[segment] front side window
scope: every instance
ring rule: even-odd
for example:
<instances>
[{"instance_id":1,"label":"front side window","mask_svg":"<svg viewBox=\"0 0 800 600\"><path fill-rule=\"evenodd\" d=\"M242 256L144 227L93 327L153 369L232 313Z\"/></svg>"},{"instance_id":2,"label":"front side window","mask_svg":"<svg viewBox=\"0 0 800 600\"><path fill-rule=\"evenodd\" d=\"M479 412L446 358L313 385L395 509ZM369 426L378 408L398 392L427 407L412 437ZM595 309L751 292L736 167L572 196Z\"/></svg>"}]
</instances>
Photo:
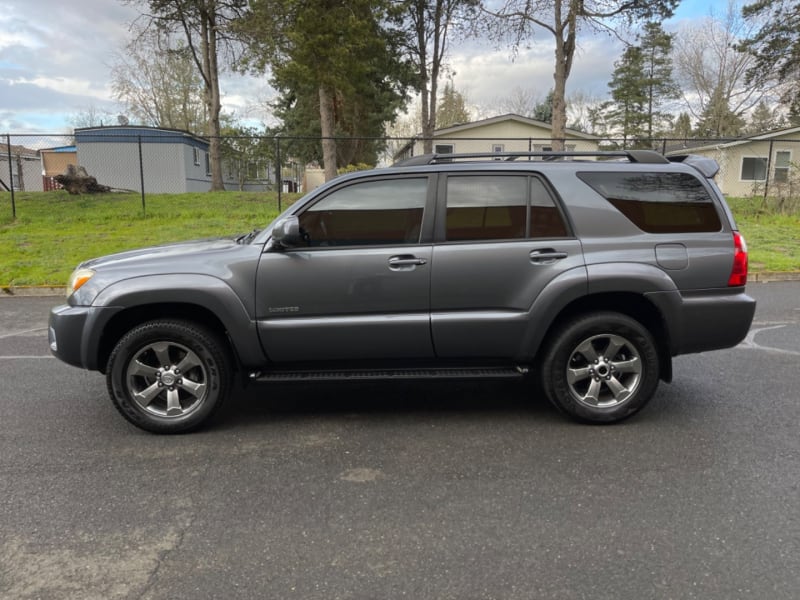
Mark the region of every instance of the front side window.
<instances>
[{"instance_id":1,"label":"front side window","mask_svg":"<svg viewBox=\"0 0 800 600\"><path fill-rule=\"evenodd\" d=\"M742 157L741 180L746 181L763 181L766 179L767 165L767 159L759 157Z\"/></svg>"},{"instance_id":2,"label":"front side window","mask_svg":"<svg viewBox=\"0 0 800 600\"><path fill-rule=\"evenodd\" d=\"M447 181L446 241L510 240L534 237L561 237L566 235L566 229L562 217L549 193L540 180L526 176L506 175L478 175L474 176L450 176Z\"/></svg>"},{"instance_id":3,"label":"front side window","mask_svg":"<svg viewBox=\"0 0 800 600\"><path fill-rule=\"evenodd\" d=\"M721 224L712 199L705 187L696 177L686 173L656 173L584 172L577 176L607 200L638 227L647 233L679 233L720 231Z\"/></svg>"},{"instance_id":4,"label":"front side window","mask_svg":"<svg viewBox=\"0 0 800 600\"><path fill-rule=\"evenodd\" d=\"M337 246L391 245L415 244L419 242L423 214L427 193L427 177L359 182L337 189L299 215L301 230L308 246L314 247Z\"/></svg>"}]
</instances>

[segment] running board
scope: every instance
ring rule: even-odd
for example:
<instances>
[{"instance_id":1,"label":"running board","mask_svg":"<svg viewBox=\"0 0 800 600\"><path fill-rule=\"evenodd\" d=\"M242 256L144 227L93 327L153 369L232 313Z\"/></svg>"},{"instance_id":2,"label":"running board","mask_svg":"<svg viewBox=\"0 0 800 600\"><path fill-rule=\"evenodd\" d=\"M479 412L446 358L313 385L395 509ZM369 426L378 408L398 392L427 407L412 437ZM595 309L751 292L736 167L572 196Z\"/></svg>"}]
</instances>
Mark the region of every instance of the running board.
<instances>
[{"instance_id":1,"label":"running board","mask_svg":"<svg viewBox=\"0 0 800 600\"><path fill-rule=\"evenodd\" d=\"M457 368L419 368L397 369L335 370L326 371L296 370L253 372L249 374L250 381L258 382L293 382L338 381L392 380L461 379L479 378L484 379L498 379L521 378L528 372L528 368L523 366L515 367Z\"/></svg>"}]
</instances>

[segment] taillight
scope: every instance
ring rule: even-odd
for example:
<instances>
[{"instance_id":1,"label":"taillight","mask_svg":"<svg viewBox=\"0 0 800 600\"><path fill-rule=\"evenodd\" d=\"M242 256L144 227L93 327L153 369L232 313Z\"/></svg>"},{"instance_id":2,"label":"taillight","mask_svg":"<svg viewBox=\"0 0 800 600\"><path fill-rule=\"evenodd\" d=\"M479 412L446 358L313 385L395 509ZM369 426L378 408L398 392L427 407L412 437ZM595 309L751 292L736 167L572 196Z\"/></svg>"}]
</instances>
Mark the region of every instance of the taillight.
<instances>
[{"instance_id":1,"label":"taillight","mask_svg":"<svg viewBox=\"0 0 800 600\"><path fill-rule=\"evenodd\" d=\"M734 253L732 270L728 282L728 286L743 286L746 284L748 269L748 258L746 242L741 234L737 231L733 231Z\"/></svg>"}]
</instances>

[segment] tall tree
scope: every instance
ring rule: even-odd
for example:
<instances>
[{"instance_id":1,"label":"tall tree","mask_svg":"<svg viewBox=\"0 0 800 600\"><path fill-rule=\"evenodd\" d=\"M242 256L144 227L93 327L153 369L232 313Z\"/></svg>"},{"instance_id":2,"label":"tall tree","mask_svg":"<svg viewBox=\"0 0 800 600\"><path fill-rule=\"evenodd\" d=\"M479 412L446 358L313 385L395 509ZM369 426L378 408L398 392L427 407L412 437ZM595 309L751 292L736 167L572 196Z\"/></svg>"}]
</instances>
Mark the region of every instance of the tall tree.
<instances>
[{"instance_id":1,"label":"tall tree","mask_svg":"<svg viewBox=\"0 0 800 600\"><path fill-rule=\"evenodd\" d=\"M677 78L682 88L685 103L693 117L701 122L700 135L714 137L735 135L734 131L741 128L740 118L759 103L769 91L764 87L749 85L746 80L746 74L754 66L753 56L737 50L737 43L757 28L757 21L742 19L735 1L731 2L724 16L712 15L697 23L682 27L677 34L673 55Z\"/></svg>"},{"instance_id":2,"label":"tall tree","mask_svg":"<svg viewBox=\"0 0 800 600\"><path fill-rule=\"evenodd\" d=\"M204 84L186 44L173 39L172 35L162 29L150 28L138 33L117 57L111 72L111 84L115 97L124 104L129 115L139 122L150 126L174 128L200 134L208 133L207 108L204 97Z\"/></svg>"},{"instance_id":3,"label":"tall tree","mask_svg":"<svg viewBox=\"0 0 800 600\"><path fill-rule=\"evenodd\" d=\"M611 91L612 100L606 103L603 107L606 117L606 121L612 132L623 140L623 144L626 148L629 142L646 137L647 133L647 88L645 84L644 61L644 56L641 48L637 46L628 46L619 60L615 62L615 68L611 80L608 85Z\"/></svg>"},{"instance_id":4,"label":"tall tree","mask_svg":"<svg viewBox=\"0 0 800 600\"><path fill-rule=\"evenodd\" d=\"M646 21L669 17L680 0L652 0L645 2L638 0L501 0L500 5L489 0L484 0L482 10L494 18L490 26L496 35L507 37L510 31L515 49L529 39L537 28L547 32L555 38L555 58L553 100L552 141L554 149L563 150L567 124L566 84L571 71L581 29L585 27L611 32L618 25L639 20Z\"/></svg>"},{"instance_id":5,"label":"tall tree","mask_svg":"<svg viewBox=\"0 0 800 600\"><path fill-rule=\"evenodd\" d=\"M211 191L224 190L222 174L220 135L221 94L219 80L223 47L230 43L232 38L228 35L230 23L237 17L246 4L247 0L128 0L128 2L145 6L149 12L143 15L145 19L145 28L153 27L185 35L186 45L202 79L208 121L209 153L211 172Z\"/></svg>"},{"instance_id":6,"label":"tall tree","mask_svg":"<svg viewBox=\"0 0 800 600\"><path fill-rule=\"evenodd\" d=\"M672 72L672 42L673 36L665 32L658 22L647 22L644 27L643 33L639 35L639 46L642 57L642 79L643 91L646 97L646 135L651 140L655 137L660 126L671 119L671 115L663 110L666 103L680 98L680 89L674 79Z\"/></svg>"},{"instance_id":7,"label":"tall tree","mask_svg":"<svg viewBox=\"0 0 800 600\"><path fill-rule=\"evenodd\" d=\"M683 140L689 139L692 135L693 128L690 115L686 112L681 112L675 120L670 134L672 138Z\"/></svg>"},{"instance_id":8,"label":"tall tree","mask_svg":"<svg viewBox=\"0 0 800 600\"><path fill-rule=\"evenodd\" d=\"M411 60L416 74L416 86L420 91L423 147L425 153L431 153L433 146L433 131L442 123L437 123L438 81L441 75L450 39L455 30L462 24L465 16L474 5L476 0L402 0L399 4L398 14L402 16L408 34L404 42L405 50Z\"/></svg>"},{"instance_id":9,"label":"tall tree","mask_svg":"<svg viewBox=\"0 0 800 600\"><path fill-rule=\"evenodd\" d=\"M744 19L758 19L763 25L744 39L739 47L755 59L747 74L749 83L762 87L767 86L773 81L781 85L781 100L789 109L790 122L800 124L800 2L787 0L759 0L744 7L742 12Z\"/></svg>"},{"instance_id":10,"label":"tall tree","mask_svg":"<svg viewBox=\"0 0 800 600\"><path fill-rule=\"evenodd\" d=\"M283 92L284 111L299 107L306 112L309 107L316 106L317 115L313 122L318 123L326 179L331 179L337 175L337 127L348 121L354 126L374 114L373 109L381 104L392 113L404 101L409 74L399 57L399 32L388 28L390 6L387 0L251 0L248 12L238 25L248 40L247 65L256 70L271 69L272 83Z\"/></svg>"},{"instance_id":11,"label":"tall tree","mask_svg":"<svg viewBox=\"0 0 800 600\"><path fill-rule=\"evenodd\" d=\"M745 129L745 134L755 135L767 132L778 128L784 125L784 121L777 108L772 108L763 100L753 109Z\"/></svg>"},{"instance_id":12,"label":"tall tree","mask_svg":"<svg viewBox=\"0 0 800 600\"><path fill-rule=\"evenodd\" d=\"M457 90L451 80L445 84L442 96L437 108L437 121L440 128L469 122L471 118L470 113L466 105L466 100L462 93Z\"/></svg>"}]
</instances>

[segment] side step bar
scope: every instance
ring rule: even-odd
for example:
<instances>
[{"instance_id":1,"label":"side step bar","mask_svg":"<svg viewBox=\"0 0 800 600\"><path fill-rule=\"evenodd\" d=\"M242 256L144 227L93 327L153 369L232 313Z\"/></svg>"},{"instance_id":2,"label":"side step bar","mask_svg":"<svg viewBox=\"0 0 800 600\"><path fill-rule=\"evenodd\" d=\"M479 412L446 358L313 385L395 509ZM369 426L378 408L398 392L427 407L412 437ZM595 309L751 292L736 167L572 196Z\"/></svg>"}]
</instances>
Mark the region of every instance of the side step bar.
<instances>
[{"instance_id":1,"label":"side step bar","mask_svg":"<svg viewBox=\"0 0 800 600\"><path fill-rule=\"evenodd\" d=\"M402 380L447 379L467 379L471 378L494 379L521 378L528 372L528 368L523 366L514 367L440 368L378 369L314 371L296 370L280 370L249 373L250 380L256 382L303 382L326 381Z\"/></svg>"}]
</instances>

